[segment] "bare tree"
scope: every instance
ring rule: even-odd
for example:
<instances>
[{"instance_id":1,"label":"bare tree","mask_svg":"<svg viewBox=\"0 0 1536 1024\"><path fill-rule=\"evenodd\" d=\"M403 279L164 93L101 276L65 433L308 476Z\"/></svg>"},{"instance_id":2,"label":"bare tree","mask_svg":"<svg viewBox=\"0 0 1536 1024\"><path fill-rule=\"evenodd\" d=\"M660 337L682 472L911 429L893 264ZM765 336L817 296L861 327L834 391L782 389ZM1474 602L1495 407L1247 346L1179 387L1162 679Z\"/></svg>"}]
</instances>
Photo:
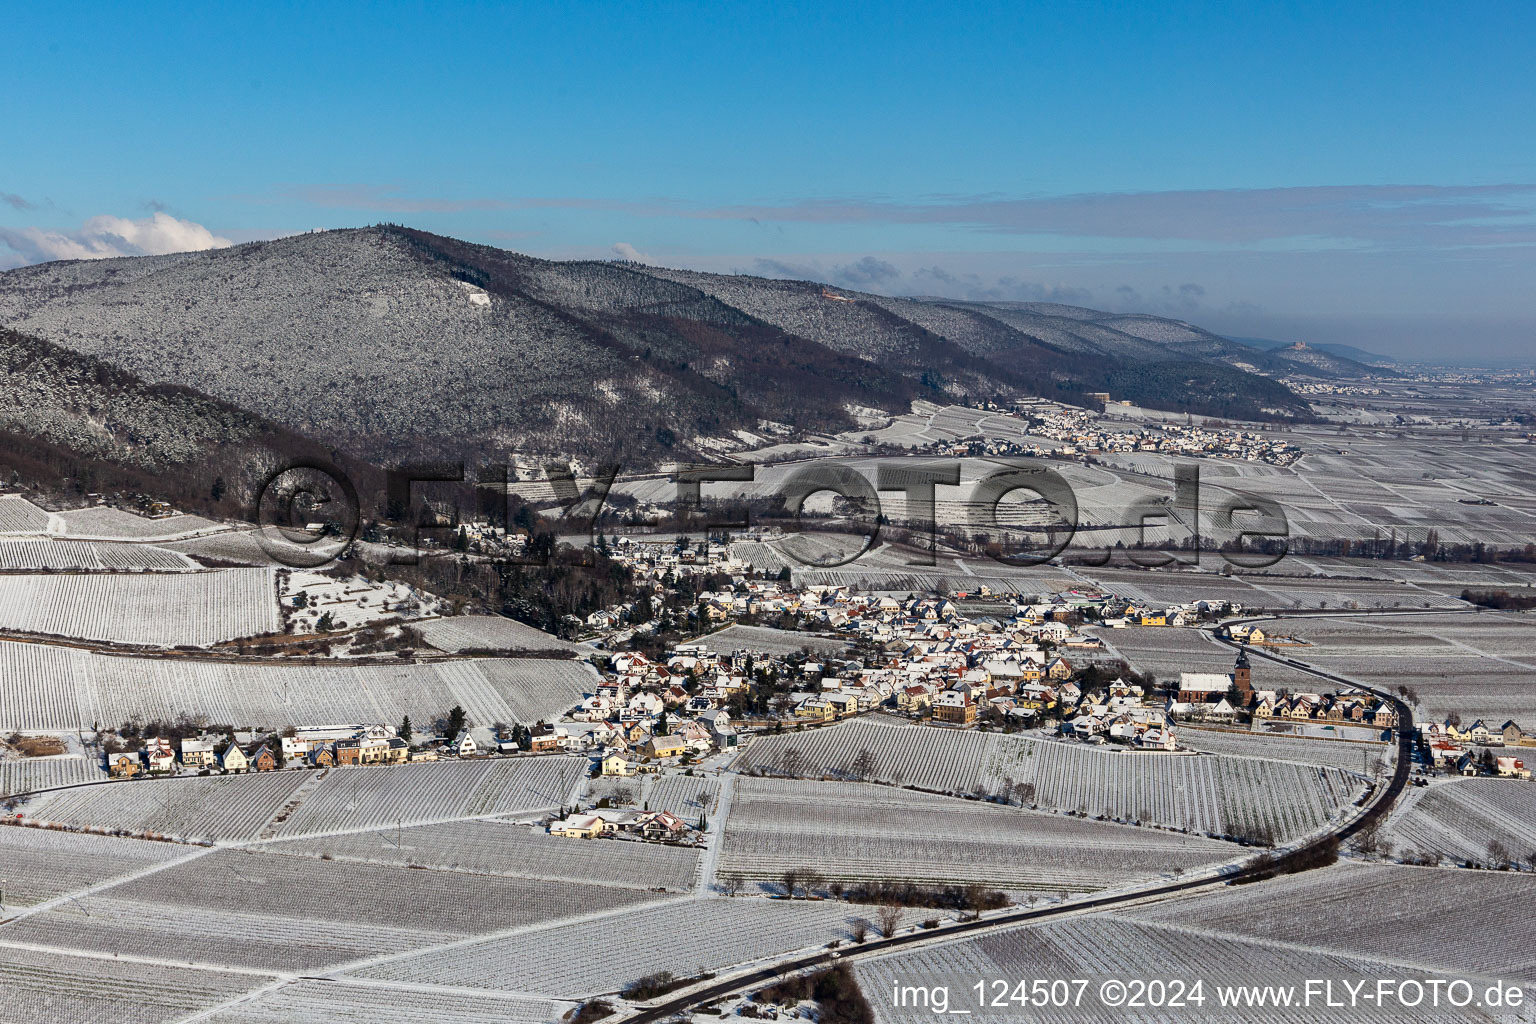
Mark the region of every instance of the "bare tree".
<instances>
[{"instance_id":1,"label":"bare tree","mask_svg":"<svg viewBox=\"0 0 1536 1024\"><path fill-rule=\"evenodd\" d=\"M863 917L854 919L850 926L852 940L856 943L861 944L866 941L870 927L870 922Z\"/></svg>"},{"instance_id":2,"label":"bare tree","mask_svg":"<svg viewBox=\"0 0 1536 1024\"><path fill-rule=\"evenodd\" d=\"M713 795L707 792L701 792L696 800L702 812L707 814L711 809L714 804L715 799Z\"/></svg>"},{"instance_id":3,"label":"bare tree","mask_svg":"<svg viewBox=\"0 0 1536 1024\"><path fill-rule=\"evenodd\" d=\"M808 899L813 895L814 890L819 889L825 882L825 876L814 868L800 868L799 875L799 881Z\"/></svg>"},{"instance_id":4,"label":"bare tree","mask_svg":"<svg viewBox=\"0 0 1536 1024\"><path fill-rule=\"evenodd\" d=\"M979 918L985 903L985 890L979 885L972 883L964 886L961 893L961 901L962 909L968 912L973 919Z\"/></svg>"},{"instance_id":5,"label":"bare tree","mask_svg":"<svg viewBox=\"0 0 1536 1024\"><path fill-rule=\"evenodd\" d=\"M1488 862L1491 867L1499 869L1508 869L1511 864L1511 855L1509 850L1499 838L1493 838L1488 843Z\"/></svg>"},{"instance_id":6,"label":"bare tree","mask_svg":"<svg viewBox=\"0 0 1536 1024\"><path fill-rule=\"evenodd\" d=\"M738 871L729 871L721 874L718 879L720 888L727 896L733 897L739 895L745 886L745 877Z\"/></svg>"},{"instance_id":7,"label":"bare tree","mask_svg":"<svg viewBox=\"0 0 1536 1024\"><path fill-rule=\"evenodd\" d=\"M786 870L781 874L781 879L786 896L791 899L794 899L800 883L800 874L798 869L791 868Z\"/></svg>"},{"instance_id":8,"label":"bare tree","mask_svg":"<svg viewBox=\"0 0 1536 1024\"><path fill-rule=\"evenodd\" d=\"M888 903L880 906L876 913L876 919L881 935L888 938L893 936L900 925L902 916L902 908L893 903Z\"/></svg>"},{"instance_id":9,"label":"bare tree","mask_svg":"<svg viewBox=\"0 0 1536 1024\"><path fill-rule=\"evenodd\" d=\"M625 805L632 803L635 797L634 789L626 784L621 784L613 790L612 797L612 801L618 804Z\"/></svg>"},{"instance_id":10,"label":"bare tree","mask_svg":"<svg viewBox=\"0 0 1536 1024\"><path fill-rule=\"evenodd\" d=\"M848 765L847 772L850 777L857 781L866 781L873 776L876 770L876 759L874 754L865 746L859 750Z\"/></svg>"}]
</instances>

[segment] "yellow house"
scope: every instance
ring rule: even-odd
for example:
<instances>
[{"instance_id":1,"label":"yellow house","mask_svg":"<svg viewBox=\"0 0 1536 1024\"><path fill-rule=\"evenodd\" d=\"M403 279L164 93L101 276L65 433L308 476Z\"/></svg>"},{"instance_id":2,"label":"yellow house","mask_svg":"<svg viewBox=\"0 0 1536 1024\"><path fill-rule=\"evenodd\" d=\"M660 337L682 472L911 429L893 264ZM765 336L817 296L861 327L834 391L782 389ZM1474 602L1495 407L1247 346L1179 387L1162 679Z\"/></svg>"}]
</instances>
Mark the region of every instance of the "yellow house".
<instances>
[{"instance_id":1,"label":"yellow house","mask_svg":"<svg viewBox=\"0 0 1536 1024\"><path fill-rule=\"evenodd\" d=\"M1141 626L1167 626L1166 614L1161 613L1156 613L1148 612L1143 614L1137 619L1137 624Z\"/></svg>"},{"instance_id":2,"label":"yellow house","mask_svg":"<svg viewBox=\"0 0 1536 1024\"><path fill-rule=\"evenodd\" d=\"M136 752L123 752L108 756L108 765L110 774L114 777L132 777L138 774L141 769L140 755Z\"/></svg>"},{"instance_id":3,"label":"yellow house","mask_svg":"<svg viewBox=\"0 0 1536 1024\"><path fill-rule=\"evenodd\" d=\"M645 745L645 750L648 756L659 758L673 757L682 755L686 751L687 746L681 737L676 735L667 735L663 736L652 736Z\"/></svg>"},{"instance_id":4,"label":"yellow house","mask_svg":"<svg viewBox=\"0 0 1536 1024\"><path fill-rule=\"evenodd\" d=\"M616 831L616 826L605 820L600 814L577 814L551 823L549 830L551 835L574 838L591 839L602 835L607 832Z\"/></svg>"},{"instance_id":5,"label":"yellow house","mask_svg":"<svg viewBox=\"0 0 1536 1024\"><path fill-rule=\"evenodd\" d=\"M796 717L813 721L832 721L836 716L836 707L829 702L811 697L797 706L794 713Z\"/></svg>"},{"instance_id":6,"label":"yellow house","mask_svg":"<svg viewBox=\"0 0 1536 1024\"><path fill-rule=\"evenodd\" d=\"M611 753L602 759L601 766L601 773L605 776L628 777L636 774L636 769L628 760L618 753Z\"/></svg>"}]
</instances>

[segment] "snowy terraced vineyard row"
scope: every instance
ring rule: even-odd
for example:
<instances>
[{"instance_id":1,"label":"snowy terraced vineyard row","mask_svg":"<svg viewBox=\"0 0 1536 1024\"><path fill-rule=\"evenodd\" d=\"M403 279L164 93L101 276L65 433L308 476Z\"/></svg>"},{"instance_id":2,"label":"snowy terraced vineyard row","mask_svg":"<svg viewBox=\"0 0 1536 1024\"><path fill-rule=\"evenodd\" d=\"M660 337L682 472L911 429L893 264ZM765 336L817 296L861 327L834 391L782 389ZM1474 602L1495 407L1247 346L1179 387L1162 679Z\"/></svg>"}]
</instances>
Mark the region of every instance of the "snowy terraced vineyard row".
<instances>
[{"instance_id":1,"label":"snowy terraced vineyard row","mask_svg":"<svg viewBox=\"0 0 1536 1024\"><path fill-rule=\"evenodd\" d=\"M3 995L5 1024L99 1024L104 1021L131 1020L136 1024L157 1024L178 1020L220 1004L263 985L269 979L245 974L127 962L16 948L0 948L0 991Z\"/></svg>"},{"instance_id":2,"label":"snowy terraced vineyard row","mask_svg":"<svg viewBox=\"0 0 1536 1024\"><path fill-rule=\"evenodd\" d=\"M383 828L455 818L505 814L517 811L555 809L566 802L587 771L584 759L561 756L509 758L331 769L303 798L287 820L278 826L277 835L287 837L363 828Z\"/></svg>"},{"instance_id":3,"label":"snowy terraced vineyard row","mask_svg":"<svg viewBox=\"0 0 1536 1024\"><path fill-rule=\"evenodd\" d=\"M1249 758L1135 753L996 734L904 726L859 720L810 733L769 736L754 740L736 763L741 770L784 771L787 750L799 776L845 777L859 751L868 749L873 759L872 779L934 792L963 795L1000 794L1014 782L1035 785L1034 804L1047 809L1085 812L1090 816L1141 821L1215 836L1269 834L1280 842L1314 831L1339 814L1364 786L1358 779L1337 769Z\"/></svg>"},{"instance_id":4,"label":"snowy terraced vineyard row","mask_svg":"<svg viewBox=\"0 0 1536 1024\"><path fill-rule=\"evenodd\" d=\"M49 514L44 510L24 499L16 496L0 496L0 534L42 534L46 532L49 524Z\"/></svg>"},{"instance_id":5,"label":"snowy terraced vineyard row","mask_svg":"<svg viewBox=\"0 0 1536 1024\"><path fill-rule=\"evenodd\" d=\"M931 1008L892 1006L891 979L967 979L954 985L967 985L975 979L1087 979L1089 983L1082 1007L1029 1009L1029 1020L1072 1023L1113 1019L1170 1023L1200 1019L1262 1024L1309 1024L1321 1019L1317 1007L1223 1012L1217 1006L1216 985L1302 985L1310 978L1406 977L1415 973L1365 959L1129 922L1102 915L1036 926L1016 928L979 938L856 962L854 970L881 1024L923 1024L935 1018ZM1206 998L1202 1014L1189 1008L1139 1011L1105 1010L1095 997L1101 980L1110 979L1202 979ZM1410 1009L1362 1004L1349 1010L1349 1019L1374 1022L1467 1021L1466 1011L1429 1010L1425 1007ZM966 1008L958 999L975 997L968 988L953 993L950 1007Z\"/></svg>"},{"instance_id":6,"label":"snowy terraced vineyard row","mask_svg":"<svg viewBox=\"0 0 1536 1024\"><path fill-rule=\"evenodd\" d=\"M693 824L704 810L703 802L709 802L712 816L720 785L713 780L705 777L677 775L653 776L644 789L643 802L650 810L670 812Z\"/></svg>"},{"instance_id":7,"label":"snowy terraced vineyard row","mask_svg":"<svg viewBox=\"0 0 1536 1024\"><path fill-rule=\"evenodd\" d=\"M0 629L99 641L152 646L203 645L281 631L272 569L244 568L180 573L60 575L0 575Z\"/></svg>"},{"instance_id":8,"label":"snowy terraced vineyard row","mask_svg":"<svg viewBox=\"0 0 1536 1024\"><path fill-rule=\"evenodd\" d=\"M108 777L95 762L82 757L45 757L43 758L11 759L0 761L0 797L77 784L104 780Z\"/></svg>"},{"instance_id":9,"label":"snowy terraced vineyard row","mask_svg":"<svg viewBox=\"0 0 1536 1024\"><path fill-rule=\"evenodd\" d=\"M188 849L182 845L23 827L0 827L0 874L4 879L4 904L9 907L29 906L121 876L151 865L187 855Z\"/></svg>"},{"instance_id":10,"label":"snowy terraced vineyard row","mask_svg":"<svg viewBox=\"0 0 1536 1024\"><path fill-rule=\"evenodd\" d=\"M65 536L77 539L138 541L175 540L226 531L232 527L194 515L177 515L161 519L151 519L120 509L103 505L58 513L56 518L63 524Z\"/></svg>"},{"instance_id":11,"label":"snowy terraced vineyard row","mask_svg":"<svg viewBox=\"0 0 1536 1024\"><path fill-rule=\"evenodd\" d=\"M0 572L35 571L101 571L105 570L158 571L196 570L202 568L185 555L159 547L122 543L39 540L0 540Z\"/></svg>"},{"instance_id":12,"label":"snowy terraced vineyard row","mask_svg":"<svg viewBox=\"0 0 1536 1024\"><path fill-rule=\"evenodd\" d=\"M975 883L1010 889L1085 891L1125 883L1134 878L1231 860L1236 852L1229 844L1145 828L1088 821L864 783L807 782L742 777L737 782L725 834L721 869L739 871L749 878L776 881L787 868L814 868L830 878L853 881L893 878L933 885Z\"/></svg>"},{"instance_id":13,"label":"snowy terraced vineyard row","mask_svg":"<svg viewBox=\"0 0 1536 1024\"><path fill-rule=\"evenodd\" d=\"M551 836L543 828L498 821L464 821L398 829L390 825L373 830L273 843L266 847L271 853L387 864L410 864L440 869L544 879L579 885L605 883L648 889L659 887L681 892L692 887L699 855L698 849L618 840L583 841Z\"/></svg>"},{"instance_id":14,"label":"snowy terraced vineyard row","mask_svg":"<svg viewBox=\"0 0 1536 1024\"><path fill-rule=\"evenodd\" d=\"M1364 773L1368 764L1379 761L1386 767L1395 759L1396 746L1388 743L1360 743L1340 740L1310 739L1295 736L1226 731L1185 727L1177 731L1179 743L1190 748L1213 753L1276 759L1308 764L1333 766L1352 772Z\"/></svg>"},{"instance_id":15,"label":"snowy terraced vineyard row","mask_svg":"<svg viewBox=\"0 0 1536 1024\"><path fill-rule=\"evenodd\" d=\"M553 1024L568 1007L544 1000L405 990L391 987L329 981L301 980L249 1001L240 1002L207 1018L207 1024L312 1024L321 1020L330 1024L420 1024L424 1021L443 1020L459 1024Z\"/></svg>"},{"instance_id":16,"label":"snowy terraced vineyard row","mask_svg":"<svg viewBox=\"0 0 1536 1024\"><path fill-rule=\"evenodd\" d=\"M303 918L263 912L260 908L213 908L94 895L68 901L0 929L0 942L11 942L122 957L144 957L272 972L308 972L404 949L417 949L455 940L456 932L433 930L428 923L399 928L382 922L359 923L319 909Z\"/></svg>"},{"instance_id":17,"label":"snowy terraced vineyard row","mask_svg":"<svg viewBox=\"0 0 1536 1024\"><path fill-rule=\"evenodd\" d=\"M565 999L616 991L637 979L663 969L684 977L820 946L836 939L848 942L853 921L871 909L837 902L784 901L755 898L669 901L665 904L405 957L354 972L357 976L408 983L425 983L544 994Z\"/></svg>"},{"instance_id":18,"label":"snowy terraced vineyard row","mask_svg":"<svg viewBox=\"0 0 1536 1024\"><path fill-rule=\"evenodd\" d=\"M46 794L28 800L20 809L32 820L111 830L116 829L196 840L245 840L255 838L312 772L273 772L246 775L122 781Z\"/></svg>"},{"instance_id":19,"label":"snowy terraced vineyard row","mask_svg":"<svg viewBox=\"0 0 1536 1024\"><path fill-rule=\"evenodd\" d=\"M1528 782L1500 779L1460 779L1426 789L1413 790L1393 816L1385 833L1397 856L1434 853L1451 862L1488 863L1490 841L1500 842L1512 860L1536 864L1536 786Z\"/></svg>"},{"instance_id":20,"label":"snowy terraced vineyard row","mask_svg":"<svg viewBox=\"0 0 1536 1024\"><path fill-rule=\"evenodd\" d=\"M466 650L519 650L528 651L573 649L574 645L527 624L503 616L489 615L463 615L419 622L412 625L427 643L450 654Z\"/></svg>"},{"instance_id":21,"label":"snowy terraced vineyard row","mask_svg":"<svg viewBox=\"0 0 1536 1024\"><path fill-rule=\"evenodd\" d=\"M1526 940L1531 930L1530 908L1536 904L1536 880L1527 874L1341 862L1333 867L1246 886L1221 889L1179 901L1130 911L1136 919L1264 940L1295 943L1343 953L1479 974L1536 980L1536 949Z\"/></svg>"},{"instance_id":22,"label":"snowy terraced vineyard row","mask_svg":"<svg viewBox=\"0 0 1536 1024\"><path fill-rule=\"evenodd\" d=\"M183 714L201 715L210 723L274 727L332 722L397 722L405 715L428 722L458 704L474 723L532 722L552 718L580 701L596 680L594 670L579 661L545 659L472 659L416 664L350 665L268 665L225 661L98 654L76 648L0 641L0 677L8 681L0 691L0 729L59 731L123 722L131 718L173 720Z\"/></svg>"},{"instance_id":23,"label":"snowy terraced vineyard row","mask_svg":"<svg viewBox=\"0 0 1536 1024\"><path fill-rule=\"evenodd\" d=\"M635 888L593 884L578 886L551 881L286 856L255 849L223 849L123 883L101 894L107 898L149 906L201 909L210 913L261 915L290 919L282 930L294 934L320 916L334 922L351 922L356 929L394 929L466 936L531 925L594 912L619 909L654 900L657 894Z\"/></svg>"}]
</instances>

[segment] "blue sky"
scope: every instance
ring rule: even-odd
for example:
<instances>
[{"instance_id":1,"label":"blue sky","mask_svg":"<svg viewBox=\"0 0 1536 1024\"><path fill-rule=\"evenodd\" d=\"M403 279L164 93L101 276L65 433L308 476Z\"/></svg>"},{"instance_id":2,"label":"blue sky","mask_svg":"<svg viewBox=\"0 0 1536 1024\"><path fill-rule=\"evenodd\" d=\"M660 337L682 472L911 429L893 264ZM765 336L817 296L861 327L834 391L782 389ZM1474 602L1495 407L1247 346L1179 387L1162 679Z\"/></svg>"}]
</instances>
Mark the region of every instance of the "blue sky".
<instances>
[{"instance_id":1,"label":"blue sky","mask_svg":"<svg viewBox=\"0 0 1536 1024\"><path fill-rule=\"evenodd\" d=\"M12 6L0 76L0 267L69 255L158 251L390 220L544 256L630 257L706 269L814 276L875 291L1065 301L1178 315L1229 333L1356 343L1396 353L1524 356L1536 335L1536 75L1529 56L1536 4L1035 5L433 5Z\"/></svg>"}]
</instances>

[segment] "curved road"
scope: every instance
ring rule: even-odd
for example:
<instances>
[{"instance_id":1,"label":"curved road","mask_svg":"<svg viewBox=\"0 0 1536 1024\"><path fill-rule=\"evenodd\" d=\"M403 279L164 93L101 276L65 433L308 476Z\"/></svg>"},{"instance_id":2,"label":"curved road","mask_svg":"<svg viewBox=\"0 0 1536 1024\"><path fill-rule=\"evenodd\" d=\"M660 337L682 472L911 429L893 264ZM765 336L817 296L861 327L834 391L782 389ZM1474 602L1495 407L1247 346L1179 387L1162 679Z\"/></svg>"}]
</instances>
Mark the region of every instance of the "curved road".
<instances>
[{"instance_id":1,"label":"curved road","mask_svg":"<svg viewBox=\"0 0 1536 1024\"><path fill-rule=\"evenodd\" d=\"M849 951L825 952L796 957L695 990L631 1014L620 1024L651 1024L682 1012L695 1005L729 997L805 969L869 957L907 945L949 938L967 933L1023 924L1241 881L1260 878L1291 869L1306 870L1311 856L1326 846L1345 841L1381 819L1390 810L1407 785L1411 767L1413 721L1410 706L1394 695L1259 649L1249 648L1249 653L1304 671L1336 684L1370 692L1392 703L1399 717L1397 757L1393 775L1360 814L1338 828L1318 836L1299 847L1277 856L1272 863L1247 866L1224 874L1162 884L1143 889L1085 899L1045 908L1021 910L946 926L940 931L919 932L871 941ZM1277 616L1258 616L1230 622L1269 620ZM1234 648L1242 646L1214 635L1213 639Z\"/></svg>"}]
</instances>

